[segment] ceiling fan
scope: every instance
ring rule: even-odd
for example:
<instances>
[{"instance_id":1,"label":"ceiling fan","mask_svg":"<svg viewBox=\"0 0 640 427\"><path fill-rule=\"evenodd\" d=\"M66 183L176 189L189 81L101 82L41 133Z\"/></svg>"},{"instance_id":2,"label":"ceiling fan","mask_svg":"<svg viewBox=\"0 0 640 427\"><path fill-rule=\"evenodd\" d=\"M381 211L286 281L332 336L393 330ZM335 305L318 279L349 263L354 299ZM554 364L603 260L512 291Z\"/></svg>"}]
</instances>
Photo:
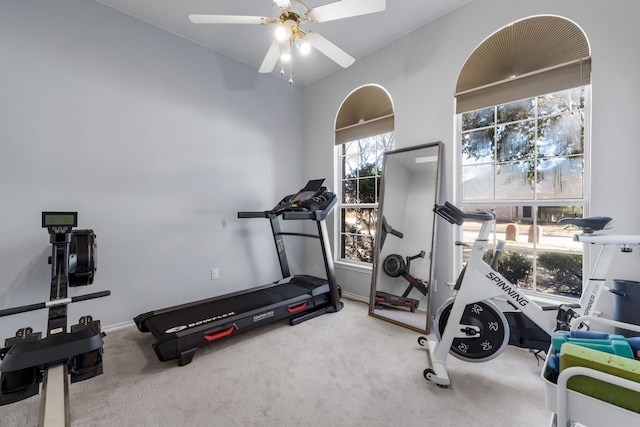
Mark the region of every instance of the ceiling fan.
<instances>
[{"instance_id":1,"label":"ceiling fan","mask_svg":"<svg viewBox=\"0 0 640 427\"><path fill-rule=\"evenodd\" d=\"M304 27L309 23L313 24L341 19L383 11L386 7L386 0L342 0L312 8L308 8L302 0L273 0L272 12L273 18L257 16L222 15L211 15L193 14L189 15L190 21L197 24L259 24L264 25L275 24L275 39L272 43L259 69L259 73L268 73L272 72L279 58L282 66L280 73L284 76L284 64L289 62L289 83L294 83L291 71L291 50L295 46L301 54L306 54L313 47L344 68L348 67L354 63L355 59L323 36Z\"/></svg>"}]
</instances>

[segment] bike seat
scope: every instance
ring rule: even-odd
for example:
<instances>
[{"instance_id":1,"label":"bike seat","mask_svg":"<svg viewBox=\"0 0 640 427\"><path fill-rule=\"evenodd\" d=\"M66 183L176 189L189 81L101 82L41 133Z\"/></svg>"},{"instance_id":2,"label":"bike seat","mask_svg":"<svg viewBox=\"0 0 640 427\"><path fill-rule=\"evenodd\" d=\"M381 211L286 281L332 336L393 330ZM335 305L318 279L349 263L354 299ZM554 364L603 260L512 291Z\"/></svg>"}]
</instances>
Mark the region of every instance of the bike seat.
<instances>
[{"instance_id":1,"label":"bike seat","mask_svg":"<svg viewBox=\"0 0 640 427\"><path fill-rule=\"evenodd\" d=\"M473 212L464 212L456 206L447 201L446 201L444 205L435 205L433 211L437 214L451 223L451 224L462 225L465 220L484 221L492 221L495 217L493 213L487 211L481 210Z\"/></svg>"},{"instance_id":2,"label":"bike seat","mask_svg":"<svg viewBox=\"0 0 640 427\"><path fill-rule=\"evenodd\" d=\"M562 218L557 221L558 224L570 224L582 228L585 233L591 233L600 230L609 229L613 227L613 221L611 217L607 217L597 216L599 217L577 218Z\"/></svg>"}]
</instances>

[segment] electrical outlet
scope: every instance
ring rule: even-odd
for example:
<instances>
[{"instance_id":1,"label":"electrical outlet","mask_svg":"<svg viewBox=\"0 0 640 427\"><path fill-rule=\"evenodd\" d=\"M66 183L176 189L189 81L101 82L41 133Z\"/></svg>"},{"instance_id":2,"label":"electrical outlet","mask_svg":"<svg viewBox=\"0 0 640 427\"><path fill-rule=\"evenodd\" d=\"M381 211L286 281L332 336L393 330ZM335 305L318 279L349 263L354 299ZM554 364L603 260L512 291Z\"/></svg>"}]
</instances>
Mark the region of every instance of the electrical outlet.
<instances>
[{"instance_id":1,"label":"electrical outlet","mask_svg":"<svg viewBox=\"0 0 640 427\"><path fill-rule=\"evenodd\" d=\"M219 279L219 268L213 268L211 271L211 280L215 280Z\"/></svg>"}]
</instances>

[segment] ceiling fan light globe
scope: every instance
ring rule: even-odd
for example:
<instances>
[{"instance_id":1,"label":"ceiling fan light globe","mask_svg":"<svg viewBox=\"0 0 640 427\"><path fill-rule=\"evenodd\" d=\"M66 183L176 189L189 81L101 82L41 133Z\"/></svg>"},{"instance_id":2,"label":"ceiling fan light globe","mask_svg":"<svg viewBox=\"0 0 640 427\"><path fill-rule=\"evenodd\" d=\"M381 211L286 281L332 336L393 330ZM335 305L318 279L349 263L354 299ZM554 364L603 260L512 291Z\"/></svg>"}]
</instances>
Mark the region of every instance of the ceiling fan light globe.
<instances>
[{"instance_id":1,"label":"ceiling fan light globe","mask_svg":"<svg viewBox=\"0 0 640 427\"><path fill-rule=\"evenodd\" d=\"M291 38L293 33L291 27L283 24L284 25L278 25L275 31L275 35L277 40L279 41L283 41L288 40Z\"/></svg>"},{"instance_id":2,"label":"ceiling fan light globe","mask_svg":"<svg viewBox=\"0 0 640 427\"><path fill-rule=\"evenodd\" d=\"M280 55L281 60L286 63L290 61L291 59L291 53L289 52L285 52Z\"/></svg>"},{"instance_id":3,"label":"ceiling fan light globe","mask_svg":"<svg viewBox=\"0 0 640 427\"><path fill-rule=\"evenodd\" d=\"M278 41L284 41L286 37L286 31L284 27L280 25L276 27L275 32L275 36Z\"/></svg>"},{"instance_id":4,"label":"ceiling fan light globe","mask_svg":"<svg viewBox=\"0 0 640 427\"><path fill-rule=\"evenodd\" d=\"M298 48L299 52L303 55L308 55L311 49L311 45L308 42L304 41L298 44Z\"/></svg>"}]
</instances>

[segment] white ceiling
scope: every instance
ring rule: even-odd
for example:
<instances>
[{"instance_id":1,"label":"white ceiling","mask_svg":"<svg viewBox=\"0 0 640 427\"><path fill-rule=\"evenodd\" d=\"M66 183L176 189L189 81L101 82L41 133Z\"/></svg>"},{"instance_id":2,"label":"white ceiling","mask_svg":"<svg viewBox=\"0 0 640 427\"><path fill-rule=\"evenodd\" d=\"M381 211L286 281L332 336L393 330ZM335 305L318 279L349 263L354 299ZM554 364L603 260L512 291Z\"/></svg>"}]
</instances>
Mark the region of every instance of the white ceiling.
<instances>
[{"instance_id":1,"label":"white ceiling","mask_svg":"<svg viewBox=\"0 0 640 427\"><path fill-rule=\"evenodd\" d=\"M96 0L106 5L254 67L257 72L273 40L273 25L212 24L192 24L187 15L194 14L243 15L271 17L271 0ZM353 57L357 59L459 7L472 0L387 0L385 11L372 14L315 24L305 23L305 29L313 30L323 36ZM294 85L305 86L339 69L338 65L318 51L313 50L308 56L294 56L292 61ZM330 0L306 0L305 4L310 8L330 3ZM277 65L272 74L279 76L281 66ZM288 79L288 70L283 78Z\"/></svg>"}]
</instances>

